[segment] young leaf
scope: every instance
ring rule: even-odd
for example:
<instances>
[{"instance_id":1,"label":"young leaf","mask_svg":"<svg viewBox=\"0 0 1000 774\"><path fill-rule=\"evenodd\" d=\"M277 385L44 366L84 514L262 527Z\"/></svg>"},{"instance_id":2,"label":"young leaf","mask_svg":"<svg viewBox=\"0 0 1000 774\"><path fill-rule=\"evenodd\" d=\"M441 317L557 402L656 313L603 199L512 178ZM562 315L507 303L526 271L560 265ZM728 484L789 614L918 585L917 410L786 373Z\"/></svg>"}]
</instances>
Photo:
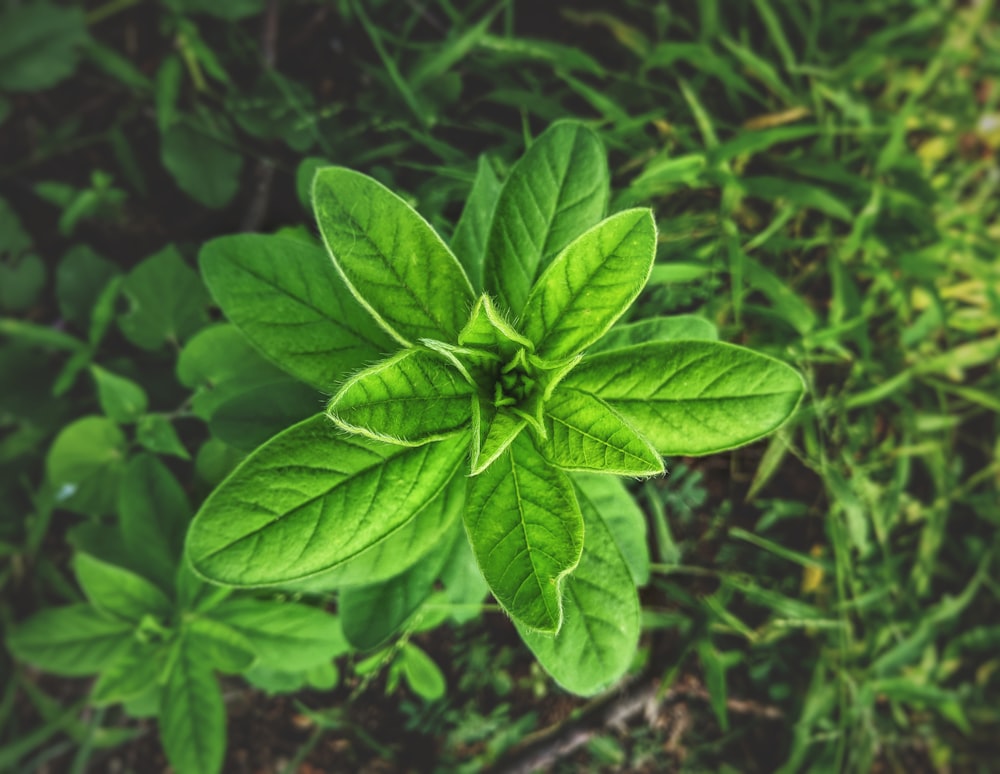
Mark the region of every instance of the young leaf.
<instances>
[{"instance_id":1,"label":"young leaf","mask_svg":"<svg viewBox=\"0 0 1000 774\"><path fill-rule=\"evenodd\" d=\"M125 454L126 438L115 422L107 418L91 416L82 418L64 427L50 447L46 460L47 476L56 493L56 498L61 507L87 514L103 515L112 512Z\"/></svg>"},{"instance_id":2,"label":"young leaf","mask_svg":"<svg viewBox=\"0 0 1000 774\"><path fill-rule=\"evenodd\" d=\"M105 615L90 605L77 604L45 609L13 628L7 636L7 646L14 656L47 671L66 676L78 676L95 674L116 661L118 657L128 649L133 641L134 623L122 619Z\"/></svg>"},{"instance_id":3,"label":"young leaf","mask_svg":"<svg viewBox=\"0 0 1000 774\"><path fill-rule=\"evenodd\" d=\"M533 286L524 306L522 327L526 336L534 342L537 356L555 360L572 357L599 339L635 300L649 277L656 251L656 227L650 209L631 209L611 216L575 239L555 258Z\"/></svg>"},{"instance_id":4,"label":"young leaf","mask_svg":"<svg viewBox=\"0 0 1000 774\"><path fill-rule=\"evenodd\" d=\"M310 593L317 593L345 587L376 583L391 578L408 569L429 551L438 546L447 531L464 510L467 485L466 477L458 471L444 488L416 517L357 556L327 571L302 580L282 584L281 588Z\"/></svg>"},{"instance_id":5,"label":"young leaf","mask_svg":"<svg viewBox=\"0 0 1000 774\"><path fill-rule=\"evenodd\" d=\"M72 322L81 330L86 330L92 315L92 311L102 291L114 277L120 276L118 268L114 263L101 256L85 245L79 244L70 248L59 263L55 276L56 293L60 311L63 317Z\"/></svg>"},{"instance_id":6,"label":"young leaf","mask_svg":"<svg viewBox=\"0 0 1000 774\"><path fill-rule=\"evenodd\" d=\"M612 406L664 455L697 455L713 453L755 441L779 427L794 411L805 389L800 375L787 364L738 346L718 342L686 341L678 342L653 342L586 357L566 378L565 387L592 393Z\"/></svg>"},{"instance_id":7,"label":"young leaf","mask_svg":"<svg viewBox=\"0 0 1000 774\"><path fill-rule=\"evenodd\" d=\"M176 774L214 774L221 770L226 746L226 715L221 692L210 665L200 658L196 649L190 646L189 635L184 635L176 641L170 670L162 692L159 719L161 740L169 762Z\"/></svg>"},{"instance_id":8,"label":"young leaf","mask_svg":"<svg viewBox=\"0 0 1000 774\"><path fill-rule=\"evenodd\" d=\"M436 353L415 349L407 349L351 377L331 400L328 409L329 416L346 431L397 444L415 445L441 439L467 426L470 420L470 400L474 388L457 370Z\"/></svg>"},{"instance_id":9,"label":"young leaf","mask_svg":"<svg viewBox=\"0 0 1000 774\"><path fill-rule=\"evenodd\" d=\"M148 405L148 400L145 392L142 387L133 381L110 372L96 365L90 365L90 371L97 386L100 405L106 415L117 422L129 422L134 421L145 412Z\"/></svg>"},{"instance_id":10,"label":"young leaf","mask_svg":"<svg viewBox=\"0 0 1000 774\"><path fill-rule=\"evenodd\" d=\"M136 441L144 448L155 453L176 456L186 460L190 459L190 455L180 439L171 421L165 414L147 414L139 418L136 424Z\"/></svg>"},{"instance_id":11,"label":"young leaf","mask_svg":"<svg viewBox=\"0 0 1000 774\"><path fill-rule=\"evenodd\" d=\"M540 453L552 464L567 470L600 472L632 476L647 476L663 474L664 470L662 459L651 444L641 436L612 408L592 394L568 388L556 390L545 404L546 438L537 440Z\"/></svg>"},{"instance_id":12,"label":"young leaf","mask_svg":"<svg viewBox=\"0 0 1000 774\"><path fill-rule=\"evenodd\" d=\"M379 583L347 588L339 594L338 603L344 633L349 642L360 650L373 650L383 644L410 618L433 591L435 582L449 558L452 546L458 538L464 540L464 531L459 527L451 532L436 550L430 552L404 572Z\"/></svg>"},{"instance_id":13,"label":"young leaf","mask_svg":"<svg viewBox=\"0 0 1000 774\"><path fill-rule=\"evenodd\" d=\"M491 298L484 293L478 298L467 323L459 334L458 340L461 345L497 350L506 354L520 348L533 352L535 344L519 333L515 329L496 308Z\"/></svg>"},{"instance_id":14,"label":"young leaf","mask_svg":"<svg viewBox=\"0 0 1000 774\"><path fill-rule=\"evenodd\" d=\"M427 701L435 701L443 697L447 687L445 678L439 667L426 653L411 642L407 642L401 650L400 657L402 670L407 682L415 693Z\"/></svg>"},{"instance_id":15,"label":"young leaf","mask_svg":"<svg viewBox=\"0 0 1000 774\"><path fill-rule=\"evenodd\" d=\"M249 457L208 497L192 524L187 538L187 553L196 571L218 582L236 585L266 585L309 576L352 558L408 522L443 489L464 456L467 440L459 437L416 447L392 446L357 437L346 437L323 415L306 420L273 438Z\"/></svg>"},{"instance_id":16,"label":"young leaf","mask_svg":"<svg viewBox=\"0 0 1000 774\"><path fill-rule=\"evenodd\" d=\"M596 134L582 124L567 121L554 124L538 138L513 168L498 197L486 248L484 285L487 289L500 298L511 312L519 314L536 278L565 246L603 217L609 196L608 171L604 149Z\"/></svg>"},{"instance_id":17,"label":"young leaf","mask_svg":"<svg viewBox=\"0 0 1000 774\"><path fill-rule=\"evenodd\" d=\"M599 514L613 537L632 575L635 585L642 586L649 582L650 572L650 559L646 517L620 479L606 475L578 473L572 477L586 524L590 514Z\"/></svg>"},{"instance_id":18,"label":"young leaf","mask_svg":"<svg viewBox=\"0 0 1000 774\"><path fill-rule=\"evenodd\" d=\"M193 617L185 622L184 636L188 645L197 655L198 659L213 669L229 674L238 674L251 666L256 659L256 651L253 644L244 633L219 621L203 617Z\"/></svg>"},{"instance_id":19,"label":"young leaf","mask_svg":"<svg viewBox=\"0 0 1000 774\"><path fill-rule=\"evenodd\" d=\"M318 394L314 387L283 377L278 381L253 385L227 396L214 410L209 421L209 428L213 437L245 452L252 451L277 433L314 414L323 401L323 396Z\"/></svg>"},{"instance_id":20,"label":"young leaf","mask_svg":"<svg viewBox=\"0 0 1000 774\"><path fill-rule=\"evenodd\" d=\"M486 156L481 154L478 161L477 172L470 192L455 229L451 244L452 250L464 268L474 289L481 290L483 283L483 264L487 239L496 201L500 190L500 182Z\"/></svg>"},{"instance_id":21,"label":"young leaf","mask_svg":"<svg viewBox=\"0 0 1000 774\"><path fill-rule=\"evenodd\" d=\"M490 465L505 451L518 435L528 424L527 420L505 411L500 411L476 397L473 401L472 409L473 413L473 441L471 461L471 475L478 475Z\"/></svg>"},{"instance_id":22,"label":"young leaf","mask_svg":"<svg viewBox=\"0 0 1000 774\"><path fill-rule=\"evenodd\" d=\"M213 113L210 121L201 116L186 116L172 124L162 135L161 150L161 163L171 174L179 187L194 200L208 208L220 208L230 202L239 189L240 175L243 165L243 156L234 149L236 141L231 128L224 120L221 113Z\"/></svg>"},{"instance_id":23,"label":"young leaf","mask_svg":"<svg viewBox=\"0 0 1000 774\"><path fill-rule=\"evenodd\" d=\"M85 16L82 8L61 7L44 1L21 5L7 5L0 17L0 91L39 91L50 87L72 74L77 64L79 47L88 39Z\"/></svg>"},{"instance_id":24,"label":"young leaf","mask_svg":"<svg viewBox=\"0 0 1000 774\"><path fill-rule=\"evenodd\" d=\"M211 293L226 315L261 352L293 376L321 390L329 390L341 375L396 349L395 343L381 331L368 323L366 314L342 281L323 248L296 239L252 234L219 237L204 246L199 255L199 266Z\"/></svg>"},{"instance_id":25,"label":"young leaf","mask_svg":"<svg viewBox=\"0 0 1000 774\"><path fill-rule=\"evenodd\" d=\"M632 662L638 642L640 626L639 601L630 571L599 513L590 507L583 511L585 531L584 551L579 564L564 582L563 625L555 635L529 629L515 618L515 624L525 642L552 677L569 691L582 695L593 695L610 686L622 676Z\"/></svg>"},{"instance_id":26,"label":"young leaf","mask_svg":"<svg viewBox=\"0 0 1000 774\"><path fill-rule=\"evenodd\" d=\"M149 614L163 620L168 619L172 611L171 602L160 589L144 578L130 571L99 560L84 553L78 553L74 559L74 568L77 578L87 597L96 608L114 616L137 623Z\"/></svg>"},{"instance_id":27,"label":"young leaf","mask_svg":"<svg viewBox=\"0 0 1000 774\"><path fill-rule=\"evenodd\" d=\"M405 201L372 178L345 168L331 167L317 171L313 187L313 199L318 225L333 262L354 294L384 328L402 344L412 344L424 338L453 342L465 321L473 299L472 288L460 264L433 228Z\"/></svg>"},{"instance_id":28,"label":"young leaf","mask_svg":"<svg viewBox=\"0 0 1000 774\"><path fill-rule=\"evenodd\" d=\"M549 465L539 454L526 434L521 433L498 459L482 473L471 478L465 520L466 529L480 568L496 599L511 616L528 628L551 632L558 631L562 619L561 580L579 563L583 539L583 521L570 481L565 474Z\"/></svg>"},{"instance_id":29,"label":"young leaf","mask_svg":"<svg viewBox=\"0 0 1000 774\"><path fill-rule=\"evenodd\" d=\"M588 355L655 341L703 340L713 341L718 339L718 330L708 319L693 315L676 315L667 317L657 317L612 327L606 334L588 348Z\"/></svg>"},{"instance_id":30,"label":"young leaf","mask_svg":"<svg viewBox=\"0 0 1000 774\"><path fill-rule=\"evenodd\" d=\"M213 610L210 616L247 638L258 658L257 665L289 671L304 670L329 661L349 649L338 619L325 611L303 604L291 602L272 602L250 599L239 599L228 601Z\"/></svg>"},{"instance_id":31,"label":"young leaf","mask_svg":"<svg viewBox=\"0 0 1000 774\"><path fill-rule=\"evenodd\" d=\"M141 695L152 686L156 685L165 666L170 644L164 643L145 644L133 639L128 649L120 654L115 660L104 667L90 694L90 699L96 706L102 706L127 701Z\"/></svg>"}]
</instances>

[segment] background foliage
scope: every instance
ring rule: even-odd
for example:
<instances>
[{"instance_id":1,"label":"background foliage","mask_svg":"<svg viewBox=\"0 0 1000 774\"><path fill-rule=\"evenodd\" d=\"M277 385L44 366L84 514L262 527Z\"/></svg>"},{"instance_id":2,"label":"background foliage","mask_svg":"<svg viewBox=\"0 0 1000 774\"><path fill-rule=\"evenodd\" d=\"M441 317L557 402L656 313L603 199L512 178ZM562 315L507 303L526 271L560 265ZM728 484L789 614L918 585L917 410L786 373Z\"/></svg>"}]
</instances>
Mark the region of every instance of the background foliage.
<instances>
[{"instance_id":1,"label":"background foliage","mask_svg":"<svg viewBox=\"0 0 1000 774\"><path fill-rule=\"evenodd\" d=\"M660 233L657 264L635 317L684 311L718 324L722 337L786 359L807 375L810 394L794 425L769 442L712 458L668 461L669 476L632 487L649 523L655 558L644 594L644 647L634 672L663 680L659 721L593 734L579 758L597 767L759 770L987 770L997 752L1000 585L998 580L1000 349L998 14L992 2L804 2L586 4L322 2L25 2L0 4L0 539L4 626L93 597L78 557L130 570L129 510L160 481L170 493L153 498L163 546L237 460L269 435L316 411L318 398L255 354L232 327L219 323L193 259L203 241L224 233L312 229L304 200L315 168L328 162L358 168L406 195L441 232L449 235L479 167L504 175L527 141L555 119L571 116L591 122L611 152L613 207L653 206ZM262 672L221 679L230 724L227 769L304 761L350 772L373 759L479 770L537 729L562 721L574 705L537 672L502 614L473 608L466 621L425 636L434 615L411 621L403 638L383 651L337 658L338 674ZM163 761L153 725L96 702L91 682L49 677L2 654L0 766L30 771L51 760L68 770L100 769L115 755L138 771ZM165 592L174 579L170 552L143 559Z\"/></svg>"}]
</instances>

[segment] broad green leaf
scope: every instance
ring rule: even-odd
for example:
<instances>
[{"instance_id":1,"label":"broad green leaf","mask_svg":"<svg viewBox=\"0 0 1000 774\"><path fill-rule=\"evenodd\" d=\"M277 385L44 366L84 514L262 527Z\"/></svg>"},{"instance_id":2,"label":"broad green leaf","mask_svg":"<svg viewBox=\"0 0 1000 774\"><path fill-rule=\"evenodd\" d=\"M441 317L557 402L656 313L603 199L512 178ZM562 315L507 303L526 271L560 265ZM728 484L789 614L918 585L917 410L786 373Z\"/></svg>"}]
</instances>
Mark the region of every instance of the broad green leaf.
<instances>
[{"instance_id":1,"label":"broad green leaf","mask_svg":"<svg viewBox=\"0 0 1000 774\"><path fill-rule=\"evenodd\" d=\"M524 306L522 327L526 336L534 342L537 356L555 360L567 358L577 354L599 339L636 299L649 277L656 251L656 227L650 209L632 209L611 216L575 239L547 267L532 288Z\"/></svg>"},{"instance_id":2,"label":"broad green leaf","mask_svg":"<svg viewBox=\"0 0 1000 774\"><path fill-rule=\"evenodd\" d=\"M90 605L78 604L45 609L13 628L7 636L7 646L14 656L47 671L66 676L83 676L97 673L113 662L128 649L133 639L134 624L116 617L107 616Z\"/></svg>"},{"instance_id":3,"label":"broad green leaf","mask_svg":"<svg viewBox=\"0 0 1000 774\"><path fill-rule=\"evenodd\" d=\"M453 607L449 612L451 619L458 623L463 623L476 619L481 615L484 598L489 594L489 589L478 566L469 541L463 537L454 542L448 561L442 569L439 577L444 586L443 597Z\"/></svg>"},{"instance_id":4,"label":"broad green leaf","mask_svg":"<svg viewBox=\"0 0 1000 774\"><path fill-rule=\"evenodd\" d=\"M406 642L399 655L402 670L407 682L415 693L427 701L434 701L443 697L446 691L447 685L443 674L437 665L426 652L410 642Z\"/></svg>"},{"instance_id":5,"label":"broad green leaf","mask_svg":"<svg viewBox=\"0 0 1000 774\"><path fill-rule=\"evenodd\" d=\"M172 593L176 571L182 552L185 533L191 517L191 507L183 488L166 466L154 456L142 453L132 458L126 466L118 494L119 527L128 552L146 572L147 577L156 581L162 590Z\"/></svg>"},{"instance_id":6,"label":"broad green leaf","mask_svg":"<svg viewBox=\"0 0 1000 774\"><path fill-rule=\"evenodd\" d=\"M352 558L406 524L442 490L465 455L466 439L456 438L417 447L390 446L358 437L346 437L323 415L305 421L276 436L244 461L206 500L188 533L187 552L196 571L218 582L237 585L266 585L306 577Z\"/></svg>"},{"instance_id":7,"label":"broad green leaf","mask_svg":"<svg viewBox=\"0 0 1000 774\"><path fill-rule=\"evenodd\" d=\"M545 404L546 438L536 440L540 452L550 463L566 470L583 471L597 471L619 475L638 476L660 475L664 472L663 462L656 449L607 404L592 394L568 388L557 389Z\"/></svg>"},{"instance_id":8,"label":"broad green leaf","mask_svg":"<svg viewBox=\"0 0 1000 774\"><path fill-rule=\"evenodd\" d=\"M581 510L585 514L585 524L589 514L599 514L613 537L628 567L637 586L642 586L649 582L650 572L650 556L647 535L648 529L645 515L621 480L613 476L585 473L577 473L572 476Z\"/></svg>"},{"instance_id":9,"label":"broad green leaf","mask_svg":"<svg viewBox=\"0 0 1000 774\"><path fill-rule=\"evenodd\" d=\"M218 484L247 456L242 452L229 446L215 438L210 438L199 448L195 458L195 470L200 480L213 486Z\"/></svg>"},{"instance_id":10,"label":"broad green leaf","mask_svg":"<svg viewBox=\"0 0 1000 774\"><path fill-rule=\"evenodd\" d=\"M613 685L626 671L634 658L640 631L640 606L633 579L627 565L599 513L588 506L583 512L585 531L584 550L579 564L564 582L563 625L555 635L531 630L515 618L515 624L525 642L552 677L567 690L580 695L593 695Z\"/></svg>"},{"instance_id":11,"label":"broad green leaf","mask_svg":"<svg viewBox=\"0 0 1000 774\"><path fill-rule=\"evenodd\" d=\"M33 252L13 258L10 262L0 262L0 308L7 312L19 312L28 309L36 303L46 281L46 268L44 262Z\"/></svg>"},{"instance_id":12,"label":"broad green leaf","mask_svg":"<svg viewBox=\"0 0 1000 774\"><path fill-rule=\"evenodd\" d=\"M483 265L490 226L500 187L500 182L486 155L481 155L478 160L476 176L451 240L452 250L464 268L474 289L481 290L483 286Z\"/></svg>"},{"instance_id":13,"label":"broad green leaf","mask_svg":"<svg viewBox=\"0 0 1000 774\"><path fill-rule=\"evenodd\" d=\"M317 171L313 187L313 201L319 228L334 263L354 294L384 328L401 343L412 344L424 338L453 342L464 323L473 300L472 288L460 264L433 228L406 202L374 179L345 168L331 167Z\"/></svg>"},{"instance_id":14,"label":"broad green leaf","mask_svg":"<svg viewBox=\"0 0 1000 774\"><path fill-rule=\"evenodd\" d=\"M238 674L251 666L257 658L255 647L245 634L234 628L217 620L203 617L193 617L184 622L184 634L188 646L196 653L197 657L213 669L229 674Z\"/></svg>"},{"instance_id":15,"label":"broad green leaf","mask_svg":"<svg viewBox=\"0 0 1000 774\"><path fill-rule=\"evenodd\" d=\"M378 583L344 589L338 597L338 607L345 636L350 643L361 650L373 650L388 640L414 614L433 591L435 582L449 559L453 544L458 539L465 540L464 531L460 528L451 530L438 547L402 573Z\"/></svg>"},{"instance_id":16,"label":"broad green leaf","mask_svg":"<svg viewBox=\"0 0 1000 774\"><path fill-rule=\"evenodd\" d=\"M218 114L213 114L211 121L188 116L173 124L162 134L160 154L163 166L170 172L179 187L194 200L207 208L221 208L231 201L239 189L240 175L243 165L243 155L235 149L236 141L228 124L224 122Z\"/></svg>"},{"instance_id":17,"label":"broad green leaf","mask_svg":"<svg viewBox=\"0 0 1000 774\"><path fill-rule=\"evenodd\" d=\"M498 197L487 242L484 269L484 285L512 312L519 315L536 278L562 249L604 216L609 194L609 176L604 148L594 132L582 124L567 121L554 124L538 138L513 168Z\"/></svg>"},{"instance_id":18,"label":"broad green leaf","mask_svg":"<svg viewBox=\"0 0 1000 774\"><path fill-rule=\"evenodd\" d=\"M226 745L226 713L220 689L210 666L189 643L189 634L178 639L172 656L170 670L162 692L159 716L160 737L169 763L176 774L215 774L221 771Z\"/></svg>"},{"instance_id":19,"label":"broad green leaf","mask_svg":"<svg viewBox=\"0 0 1000 774\"><path fill-rule=\"evenodd\" d=\"M229 397L220 403L211 416L209 427L213 436L235 448L248 452L255 449L275 434L314 414L322 405L324 398L312 387L284 377L279 381L254 385Z\"/></svg>"},{"instance_id":20,"label":"broad green leaf","mask_svg":"<svg viewBox=\"0 0 1000 774\"><path fill-rule=\"evenodd\" d=\"M102 409L107 416L116 421L125 423L135 421L148 407L148 399L142 387L131 380L113 373L97 365L90 365L90 372L97 386L99 401Z\"/></svg>"},{"instance_id":21,"label":"broad green leaf","mask_svg":"<svg viewBox=\"0 0 1000 774\"><path fill-rule=\"evenodd\" d=\"M371 438L392 443L414 445L439 440L469 425L471 412L470 402L474 389L456 369L435 353L416 349L407 349L351 377L330 401L327 413L337 424L349 432L362 434Z\"/></svg>"},{"instance_id":22,"label":"broad green leaf","mask_svg":"<svg viewBox=\"0 0 1000 774\"><path fill-rule=\"evenodd\" d=\"M142 643L134 638L128 649L120 654L115 660L104 667L90 694L90 699L97 707L126 701L140 696L152 686L156 686L165 667L169 648L168 643Z\"/></svg>"},{"instance_id":23,"label":"broad green leaf","mask_svg":"<svg viewBox=\"0 0 1000 774\"><path fill-rule=\"evenodd\" d=\"M245 636L252 645L261 666L289 671L304 670L331 660L349 649L339 621L336 617L320 609L303 604L286 601L269 602L251 599L228 600L211 612L211 617Z\"/></svg>"},{"instance_id":24,"label":"broad green leaf","mask_svg":"<svg viewBox=\"0 0 1000 774\"><path fill-rule=\"evenodd\" d=\"M310 593L316 593L344 587L370 584L386 580L406 570L432 549L437 548L447 531L464 510L467 485L467 481L462 471L457 471L445 488L412 519L400 528L357 556L327 571L302 580L282 584L281 588Z\"/></svg>"},{"instance_id":25,"label":"broad green leaf","mask_svg":"<svg viewBox=\"0 0 1000 774\"><path fill-rule=\"evenodd\" d=\"M0 90L30 92L49 88L73 73L78 60L78 49L88 38L83 8L61 7L44 1L21 5L8 5L0 17Z\"/></svg>"},{"instance_id":26,"label":"broad green leaf","mask_svg":"<svg viewBox=\"0 0 1000 774\"><path fill-rule=\"evenodd\" d=\"M162 414L148 414L141 417L136 424L136 439L141 446L150 451L160 454L176 456L186 460L190 458L190 454L183 445L173 425L168 417Z\"/></svg>"},{"instance_id":27,"label":"broad green leaf","mask_svg":"<svg viewBox=\"0 0 1000 774\"><path fill-rule=\"evenodd\" d=\"M368 320L365 312L346 287L322 247L286 237L245 234L217 238L204 246L199 257L200 268L211 293L226 315L261 352L293 376L320 390L329 390L343 375L394 350L395 343Z\"/></svg>"},{"instance_id":28,"label":"broad green leaf","mask_svg":"<svg viewBox=\"0 0 1000 774\"><path fill-rule=\"evenodd\" d=\"M116 265L84 245L73 245L60 262L55 275L56 293L61 315L85 331L92 317L92 312L103 290L113 278L120 275Z\"/></svg>"},{"instance_id":29,"label":"broad green leaf","mask_svg":"<svg viewBox=\"0 0 1000 774\"><path fill-rule=\"evenodd\" d=\"M583 539L583 522L572 486L566 474L550 466L539 454L526 434L521 433L501 456L482 473L471 479L465 516L465 525L480 568L496 600L517 621L529 628L551 632L558 630L562 619L561 580L579 563Z\"/></svg>"},{"instance_id":30,"label":"broad green leaf","mask_svg":"<svg viewBox=\"0 0 1000 774\"><path fill-rule=\"evenodd\" d=\"M172 612L172 604L162 591L145 578L126 569L104 562L85 553L78 553L73 560L74 570L79 583L90 602L98 609L111 615L136 623L140 622L147 614L163 621L169 618Z\"/></svg>"},{"instance_id":31,"label":"broad green leaf","mask_svg":"<svg viewBox=\"0 0 1000 774\"><path fill-rule=\"evenodd\" d=\"M478 475L493 463L510 445L529 422L525 419L505 411L499 411L477 397L473 399L472 412L473 410L472 436L471 475Z\"/></svg>"},{"instance_id":32,"label":"broad green leaf","mask_svg":"<svg viewBox=\"0 0 1000 774\"><path fill-rule=\"evenodd\" d=\"M586 357L566 378L565 387L590 392L611 405L664 455L696 455L713 453L755 441L776 429L792 415L805 389L801 376L793 369L780 361L744 348L720 342L684 341L647 343Z\"/></svg>"},{"instance_id":33,"label":"broad green leaf","mask_svg":"<svg viewBox=\"0 0 1000 774\"><path fill-rule=\"evenodd\" d=\"M119 428L110 418L90 416L79 419L63 428L50 447L46 460L47 477L55 492L56 499L60 507L87 514L103 515L113 511L121 472L126 452L126 438Z\"/></svg>"},{"instance_id":34,"label":"broad green leaf","mask_svg":"<svg viewBox=\"0 0 1000 774\"><path fill-rule=\"evenodd\" d=\"M175 247L169 246L138 264L126 277L120 290L129 302L129 311L118 318L119 326L130 342L144 349L155 350L168 341L178 343L187 339L208 322L207 310L208 296L198 276L184 261Z\"/></svg>"},{"instance_id":35,"label":"broad green leaf","mask_svg":"<svg viewBox=\"0 0 1000 774\"><path fill-rule=\"evenodd\" d=\"M651 318L623 325L615 325L601 338L588 348L588 354L592 354L655 341L705 340L713 341L718 339L718 332L715 326L705 318L693 315L678 315L674 316Z\"/></svg>"}]
</instances>

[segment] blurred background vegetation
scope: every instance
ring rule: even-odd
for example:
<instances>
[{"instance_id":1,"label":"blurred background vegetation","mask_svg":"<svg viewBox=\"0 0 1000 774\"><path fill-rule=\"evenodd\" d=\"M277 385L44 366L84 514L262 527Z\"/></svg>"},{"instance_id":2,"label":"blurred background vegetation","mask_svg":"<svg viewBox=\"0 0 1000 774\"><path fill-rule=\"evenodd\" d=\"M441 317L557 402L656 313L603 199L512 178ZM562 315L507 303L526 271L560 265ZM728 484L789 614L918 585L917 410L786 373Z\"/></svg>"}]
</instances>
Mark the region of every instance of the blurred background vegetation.
<instances>
[{"instance_id":1,"label":"blurred background vegetation","mask_svg":"<svg viewBox=\"0 0 1000 774\"><path fill-rule=\"evenodd\" d=\"M359 168L401 192L444 234L450 234L480 163L502 175L527 143L554 120L573 115L597 128L610 152L615 208L653 206L661 233L657 265L633 316L679 312L703 315L732 340L790 361L806 375L810 393L795 421L771 441L707 459L668 460L668 477L632 487L648 518L656 564L644 600L646 633L635 673L657 678L656 708L620 727L598 727L555 771L991 771L1000 753L1000 216L1000 14L990 0L779 0L615 3L416 0L182 0L61 3L5 0L0 7L0 615L5 626L45 607L80 598L66 566L93 526L114 527L114 491L130 454L158 454L196 505L247 449L316 407L310 394L271 403L252 421L203 397L238 371L177 368L185 344L217 317L193 267L199 244L219 234L313 227L306 197L313 170L327 162ZM446 674L448 690L434 702L358 657L336 688L257 698L245 683L231 682L228 771L480 770L508 756L531 732L571 722L584 703L564 696L540 674L501 614L492 612L433 637L411 632ZM43 676L0 655L0 770L104 771L113 757L128 770L151 771L164 764L147 726L87 705L87 684ZM83 465L89 492L61 487Z\"/></svg>"}]
</instances>

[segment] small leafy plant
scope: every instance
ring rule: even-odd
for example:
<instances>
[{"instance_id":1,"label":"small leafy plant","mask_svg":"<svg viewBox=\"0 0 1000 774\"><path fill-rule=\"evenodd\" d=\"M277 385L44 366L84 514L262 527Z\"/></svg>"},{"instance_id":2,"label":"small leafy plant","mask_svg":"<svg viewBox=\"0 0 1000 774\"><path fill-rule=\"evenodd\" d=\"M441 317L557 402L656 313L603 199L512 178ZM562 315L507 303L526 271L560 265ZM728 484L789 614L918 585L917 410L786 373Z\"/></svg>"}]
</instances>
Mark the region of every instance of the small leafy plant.
<instances>
[{"instance_id":1,"label":"small leafy plant","mask_svg":"<svg viewBox=\"0 0 1000 774\"><path fill-rule=\"evenodd\" d=\"M604 150L597 136L582 124L560 121L538 138L501 185L488 164L482 164L450 247L409 204L370 177L342 167L317 172L311 194L325 250L301 237L245 235L217 239L202 250L201 269L217 303L255 346L284 370L332 396L325 411L295 425L260 446L207 499L188 531L187 553L196 572L225 585L344 589L340 601L346 635L357 646L374 647L389 638L469 549L492 594L545 668L568 690L587 695L616 681L631 664L639 633L638 584L648 572L643 520L617 476L646 477L664 473L662 455L704 455L751 442L773 431L793 413L804 388L795 370L765 355L714 340L713 329L670 317L619 323L644 288L656 257L657 229L650 209L629 209L606 216L610 185Z\"/></svg>"}]
</instances>

